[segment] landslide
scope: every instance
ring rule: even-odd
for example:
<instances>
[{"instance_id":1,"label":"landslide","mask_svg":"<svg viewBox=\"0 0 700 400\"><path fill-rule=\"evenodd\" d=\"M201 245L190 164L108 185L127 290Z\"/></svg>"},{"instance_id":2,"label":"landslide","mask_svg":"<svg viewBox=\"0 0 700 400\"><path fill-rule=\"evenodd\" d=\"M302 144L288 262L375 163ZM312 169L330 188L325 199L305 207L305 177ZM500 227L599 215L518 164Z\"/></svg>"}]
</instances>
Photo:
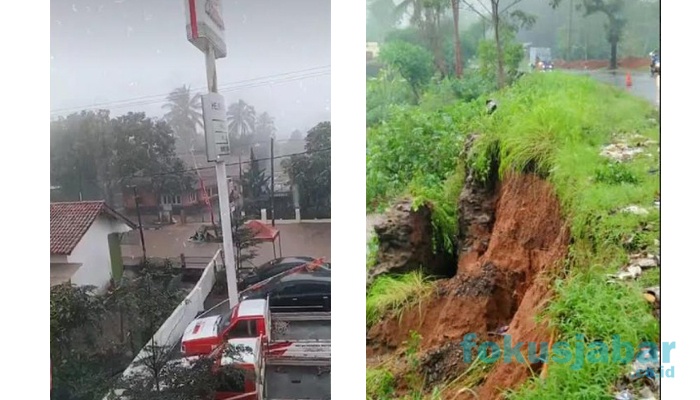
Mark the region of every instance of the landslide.
<instances>
[{"instance_id":1,"label":"landslide","mask_svg":"<svg viewBox=\"0 0 700 400\"><path fill-rule=\"evenodd\" d=\"M481 340L494 340L486 334L508 324L514 341L546 341L549 333L534 320L550 295L547 277L559 264L565 255L569 241L569 232L562 220L559 204L551 186L545 181L532 174L510 174L491 191L485 191L468 178L460 199L460 222L470 224L463 228L462 248L467 250L460 252L456 277L438 282L433 296L427 301L403 312L400 317L387 319L373 326L369 332L368 358L397 350L409 337L413 330L422 337L421 348L426 354L423 369L427 376L454 376L467 366L461 362L441 363L444 357L430 357L431 353L440 353L443 348L461 349L458 344L466 333L476 333ZM495 398L497 387L517 385L528 377L528 365L504 365L496 367L480 390L482 398Z\"/></svg>"}]
</instances>

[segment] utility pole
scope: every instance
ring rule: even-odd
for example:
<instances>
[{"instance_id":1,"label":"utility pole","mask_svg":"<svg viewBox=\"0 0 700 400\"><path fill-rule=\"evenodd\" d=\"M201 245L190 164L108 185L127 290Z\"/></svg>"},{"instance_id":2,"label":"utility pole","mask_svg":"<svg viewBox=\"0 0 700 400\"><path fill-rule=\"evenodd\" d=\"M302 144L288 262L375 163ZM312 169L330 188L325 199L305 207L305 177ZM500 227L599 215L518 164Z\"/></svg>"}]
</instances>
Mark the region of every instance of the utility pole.
<instances>
[{"instance_id":1,"label":"utility pole","mask_svg":"<svg viewBox=\"0 0 700 400\"><path fill-rule=\"evenodd\" d=\"M207 149L207 161L215 162L218 194L226 276L229 298L229 305L232 309L239 302L237 286L236 263L234 251L231 210L229 199L229 188L225 162L222 157L230 154L230 144L226 125L225 100L217 91L216 58L222 58L226 56L226 50L222 1L185 0L187 38L196 47L205 54L207 84L209 93L202 96L202 108Z\"/></svg>"},{"instance_id":2,"label":"utility pole","mask_svg":"<svg viewBox=\"0 0 700 400\"><path fill-rule=\"evenodd\" d=\"M140 235L140 239L142 248L142 261L145 262L147 258L146 251L145 243L142 225L142 220L141 216L140 209L139 199L136 186L132 186L135 205L137 215L138 225Z\"/></svg>"},{"instance_id":3,"label":"utility pole","mask_svg":"<svg viewBox=\"0 0 700 400\"><path fill-rule=\"evenodd\" d=\"M274 195L275 191L274 182L274 139L272 136L270 139L270 153L271 173L270 196L270 208L272 225L274 228L275 224L274 201Z\"/></svg>"},{"instance_id":4,"label":"utility pole","mask_svg":"<svg viewBox=\"0 0 700 400\"><path fill-rule=\"evenodd\" d=\"M219 204L221 225L221 229L223 238L225 265L229 298L229 305L232 309L238 302L237 278L236 274L234 248L232 234L232 228L229 197L229 191L225 161L220 157L215 161ZM217 93L216 61L213 46L209 44L205 53L206 61L206 70L208 89L210 93Z\"/></svg>"}]
</instances>

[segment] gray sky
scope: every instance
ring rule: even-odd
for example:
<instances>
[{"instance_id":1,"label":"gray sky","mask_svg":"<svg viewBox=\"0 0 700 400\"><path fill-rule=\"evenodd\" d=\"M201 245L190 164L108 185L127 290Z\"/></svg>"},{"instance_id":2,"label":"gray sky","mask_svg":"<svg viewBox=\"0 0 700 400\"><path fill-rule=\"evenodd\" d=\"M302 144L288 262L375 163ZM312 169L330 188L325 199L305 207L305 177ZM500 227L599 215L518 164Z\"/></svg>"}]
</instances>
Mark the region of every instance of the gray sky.
<instances>
[{"instance_id":1,"label":"gray sky","mask_svg":"<svg viewBox=\"0 0 700 400\"><path fill-rule=\"evenodd\" d=\"M114 116L131 111L144 111L150 116L162 116L162 101L169 91L184 83L201 92L206 85L204 55L187 41L185 26L185 0L51 0L51 114L65 115L88 106L104 103ZM227 42L227 58L217 60L217 72L220 91L230 104L241 99L254 106L258 113L266 111L275 119L279 137L286 137L294 129L307 130L322 120L330 120L330 0L222 0Z\"/></svg>"}]
</instances>

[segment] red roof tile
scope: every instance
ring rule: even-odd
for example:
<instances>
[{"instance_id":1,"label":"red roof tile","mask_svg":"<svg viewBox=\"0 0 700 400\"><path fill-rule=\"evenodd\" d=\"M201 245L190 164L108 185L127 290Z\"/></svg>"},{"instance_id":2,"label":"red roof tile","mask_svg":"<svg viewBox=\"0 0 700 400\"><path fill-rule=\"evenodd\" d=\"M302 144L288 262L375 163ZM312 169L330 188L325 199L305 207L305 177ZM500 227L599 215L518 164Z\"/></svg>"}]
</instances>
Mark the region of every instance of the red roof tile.
<instances>
[{"instance_id":1,"label":"red roof tile","mask_svg":"<svg viewBox=\"0 0 700 400\"><path fill-rule=\"evenodd\" d=\"M67 202L51 203L50 214L50 246L51 254L64 255L69 255L74 249L92 224L99 215L105 213L115 218L122 219L129 225L133 227L133 224L125 218L107 206L104 201L84 201L80 202Z\"/></svg>"}]
</instances>

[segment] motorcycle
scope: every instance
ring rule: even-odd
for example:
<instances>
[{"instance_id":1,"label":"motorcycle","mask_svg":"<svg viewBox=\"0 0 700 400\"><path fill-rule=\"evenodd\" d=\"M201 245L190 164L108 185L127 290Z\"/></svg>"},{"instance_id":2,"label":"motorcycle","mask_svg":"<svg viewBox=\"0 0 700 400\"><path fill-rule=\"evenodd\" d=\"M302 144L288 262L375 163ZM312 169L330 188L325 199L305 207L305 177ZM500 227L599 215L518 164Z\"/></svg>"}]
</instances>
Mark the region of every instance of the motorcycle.
<instances>
[{"instance_id":1,"label":"motorcycle","mask_svg":"<svg viewBox=\"0 0 700 400\"><path fill-rule=\"evenodd\" d=\"M657 75L661 76L660 75L660 57L657 53L651 52L653 53L650 53L651 60L650 69L651 76L654 77Z\"/></svg>"}]
</instances>

